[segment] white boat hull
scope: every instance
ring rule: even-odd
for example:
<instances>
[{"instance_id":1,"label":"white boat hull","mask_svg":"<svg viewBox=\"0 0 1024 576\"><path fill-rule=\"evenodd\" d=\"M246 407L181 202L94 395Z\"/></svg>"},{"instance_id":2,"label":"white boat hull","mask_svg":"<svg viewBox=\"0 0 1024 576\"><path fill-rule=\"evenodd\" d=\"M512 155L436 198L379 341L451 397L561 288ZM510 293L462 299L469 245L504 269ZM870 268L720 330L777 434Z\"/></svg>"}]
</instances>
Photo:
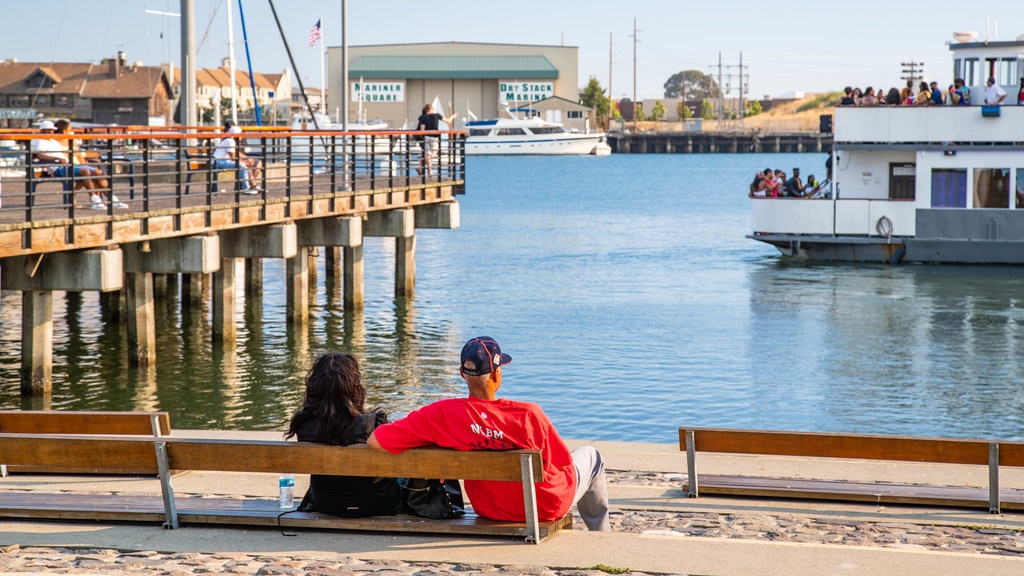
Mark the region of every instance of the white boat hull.
<instances>
[{"instance_id":1,"label":"white boat hull","mask_svg":"<svg viewBox=\"0 0 1024 576\"><path fill-rule=\"evenodd\" d=\"M567 133L563 135L550 135L526 137L520 136L511 137L491 136L471 136L467 138L465 146L467 156L472 155L547 155L551 154L584 155L591 154L598 145L604 141L604 134L577 134Z\"/></svg>"}]
</instances>

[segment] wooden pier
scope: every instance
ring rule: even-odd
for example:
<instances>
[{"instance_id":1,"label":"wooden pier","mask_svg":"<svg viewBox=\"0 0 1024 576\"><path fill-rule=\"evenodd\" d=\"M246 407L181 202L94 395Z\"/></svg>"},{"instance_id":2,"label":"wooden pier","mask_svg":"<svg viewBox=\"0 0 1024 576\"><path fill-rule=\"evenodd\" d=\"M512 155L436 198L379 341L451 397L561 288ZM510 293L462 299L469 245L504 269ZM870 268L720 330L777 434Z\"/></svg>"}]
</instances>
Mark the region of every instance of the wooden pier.
<instances>
[{"instance_id":1,"label":"wooden pier","mask_svg":"<svg viewBox=\"0 0 1024 576\"><path fill-rule=\"evenodd\" d=\"M10 132L0 137L16 145L0 150L0 288L23 292L21 394L32 396L49 396L52 384L53 291L123 293L131 364L148 365L155 361L154 275L182 275L183 290L195 291L206 278L212 282L213 338L229 346L235 341L235 263L245 258L246 288L260 285L258 259L285 258L288 322L306 324L309 306L309 254L316 247L326 254L328 275L342 270L345 308L359 311L363 305L363 238L377 236L395 238L395 296L412 296L415 285L416 228L458 228L459 208L456 196L465 192L464 132L446 132L433 156L430 175L420 168L421 146L408 132L298 132L274 130L248 131L242 134L242 151L264 163L256 194L243 190L241 169L219 169L209 160L220 133L195 130L102 131L68 137ZM54 166L44 164L31 154L31 140L51 136L88 156L103 172L113 194L128 207L117 207L109 199L102 210L92 209L84 177L51 175Z\"/></svg>"},{"instance_id":2,"label":"wooden pier","mask_svg":"<svg viewBox=\"0 0 1024 576\"><path fill-rule=\"evenodd\" d=\"M832 134L812 132L780 133L738 132L712 132L667 132L628 134L614 133L608 134L608 141L614 153L623 154L738 153L782 153L827 152L832 146Z\"/></svg>"}]
</instances>

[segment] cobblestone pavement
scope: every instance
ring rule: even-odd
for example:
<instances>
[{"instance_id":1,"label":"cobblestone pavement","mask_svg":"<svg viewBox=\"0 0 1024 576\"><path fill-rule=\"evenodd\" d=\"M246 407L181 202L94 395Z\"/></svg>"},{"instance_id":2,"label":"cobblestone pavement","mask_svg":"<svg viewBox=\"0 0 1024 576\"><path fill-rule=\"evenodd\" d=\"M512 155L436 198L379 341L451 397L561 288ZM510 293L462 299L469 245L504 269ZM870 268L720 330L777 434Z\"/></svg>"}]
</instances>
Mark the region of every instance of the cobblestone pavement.
<instances>
[{"instance_id":1,"label":"cobblestone pavement","mask_svg":"<svg viewBox=\"0 0 1024 576\"><path fill-rule=\"evenodd\" d=\"M0 574L134 574L140 576L172 576L188 574L227 574L341 576L373 573L394 576L464 576L468 574L551 576L599 576L609 573L598 567L555 568L542 566L507 566L405 562L382 560L366 561L326 552L312 556L308 555L217 553L160 553L153 551L121 551L109 549L77 549L10 545L0 548ZM1024 530L977 526L932 525L811 517L787 514L721 513L623 509L612 511L612 530L632 533L655 532L678 534L682 537L751 539L764 541L869 546L1024 557ZM609 484L678 486L678 475L654 474L609 471ZM575 522L575 529L584 530L581 522ZM646 576L640 572L629 572L636 576Z\"/></svg>"}]
</instances>

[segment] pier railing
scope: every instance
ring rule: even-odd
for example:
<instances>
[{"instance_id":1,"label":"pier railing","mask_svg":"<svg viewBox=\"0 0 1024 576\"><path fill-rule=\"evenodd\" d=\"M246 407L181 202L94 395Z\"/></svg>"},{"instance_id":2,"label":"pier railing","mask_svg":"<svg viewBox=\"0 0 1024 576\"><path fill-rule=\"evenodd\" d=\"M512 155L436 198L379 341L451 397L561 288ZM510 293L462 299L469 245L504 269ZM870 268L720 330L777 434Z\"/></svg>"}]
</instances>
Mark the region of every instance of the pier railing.
<instances>
[{"instance_id":1,"label":"pier railing","mask_svg":"<svg viewBox=\"0 0 1024 576\"><path fill-rule=\"evenodd\" d=\"M219 227L241 226L290 218L314 217L389 208L393 203L438 202L464 192L465 168L465 132L353 131L297 131L268 128L248 129L238 136L238 149L260 164L260 172L247 174L245 165L229 166L212 161L217 142L228 135L216 130L169 128L137 129L112 128L67 135L7 131L0 134L0 257L57 250L96 247L112 243L194 233ZM69 156L79 156L71 170L33 155L33 141L49 137L67 148ZM102 206L89 198L99 194ZM424 152L431 151L428 164Z\"/></svg>"}]
</instances>

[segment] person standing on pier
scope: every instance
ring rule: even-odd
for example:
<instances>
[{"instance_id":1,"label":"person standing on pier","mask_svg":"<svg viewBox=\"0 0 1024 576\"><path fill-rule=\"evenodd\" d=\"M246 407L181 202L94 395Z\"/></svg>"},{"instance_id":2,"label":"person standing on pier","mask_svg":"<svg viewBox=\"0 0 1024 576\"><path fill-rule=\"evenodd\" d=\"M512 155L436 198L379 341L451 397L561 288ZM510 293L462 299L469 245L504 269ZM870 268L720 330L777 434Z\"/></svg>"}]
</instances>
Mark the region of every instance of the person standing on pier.
<instances>
[{"instance_id":1,"label":"person standing on pier","mask_svg":"<svg viewBox=\"0 0 1024 576\"><path fill-rule=\"evenodd\" d=\"M423 109L423 113L418 120L418 131L438 131L440 121L450 125L456 116L454 110L450 116L446 117L434 111L434 107L432 103L427 103ZM434 148L438 141L437 135L425 135L422 141L423 148L420 163L420 174L432 175L432 163Z\"/></svg>"},{"instance_id":2,"label":"person standing on pier","mask_svg":"<svg viewBox=\"0 0 1024 576\"><path fill-rule=\"evenodd\" d=\"M574 504L588 529L594 531L610 531L604 464L600 454L593 446L582 446L570 451L540 407L533 403L509 400L496 397L502 381L502 367L512 361L493 338L481 336L469 340L463 347L459 372L468 386L469 397L443 399L417 409L402 419L376 428L366 441L370 447L397 454L415 447L433 445L459 450L490 450L535 449L541 451L545 480L536 485L538 516L543 521L553 521L565 515ZM521 484L514 482L464 480L465 490L475 510L480 516L496 520L519 522L526 521Z\"/></svg>"}]
</instances>

